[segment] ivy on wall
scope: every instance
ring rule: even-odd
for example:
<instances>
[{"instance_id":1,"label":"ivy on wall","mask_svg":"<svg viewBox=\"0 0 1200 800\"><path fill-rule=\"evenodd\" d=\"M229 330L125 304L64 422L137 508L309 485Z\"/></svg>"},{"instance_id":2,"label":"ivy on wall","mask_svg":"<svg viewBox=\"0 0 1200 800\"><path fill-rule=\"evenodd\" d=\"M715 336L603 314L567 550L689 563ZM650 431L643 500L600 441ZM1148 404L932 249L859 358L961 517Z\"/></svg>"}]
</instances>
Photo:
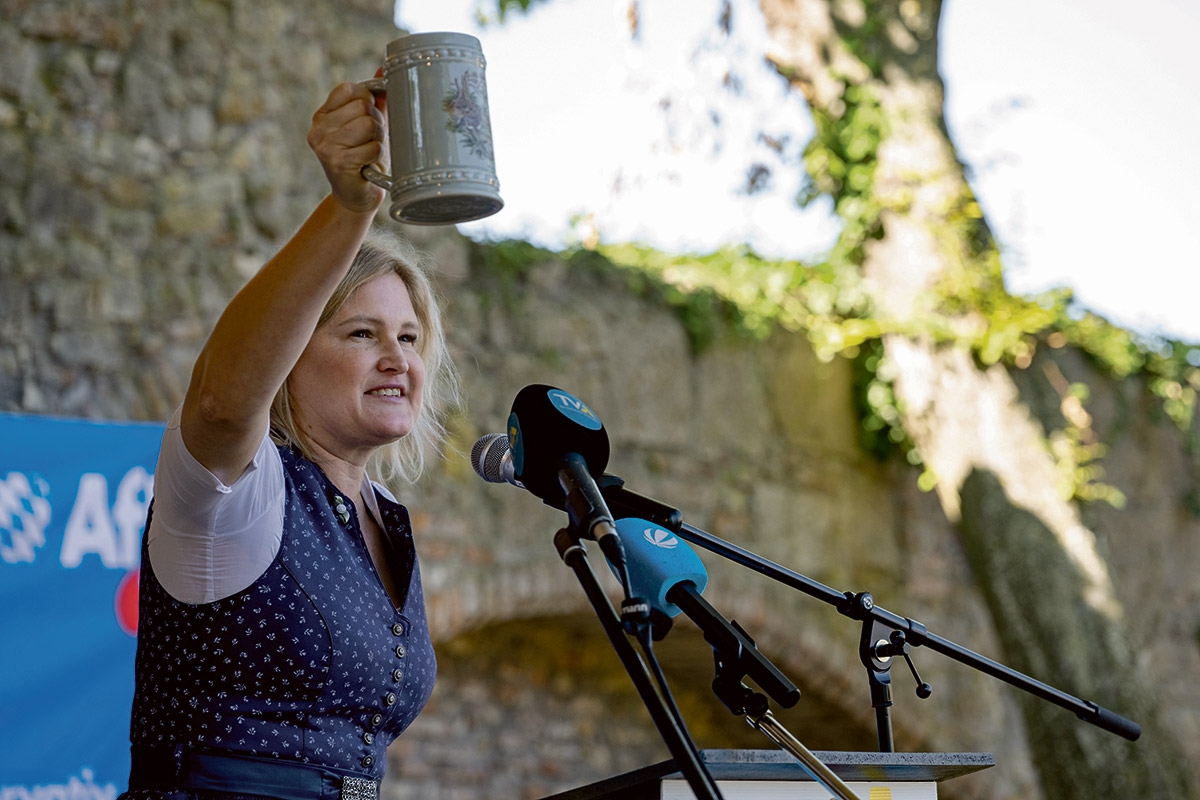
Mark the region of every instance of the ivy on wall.
<instances>
[{"instance_id":1,"label":"ivy on wall","mask_svg":"<svg viewBox=\"0 0 1200 800\"><path fill-rule=\"evenodd\" d=\"M1076 305L1070 290L1058 289L1031 296L1013 296L1004 287L1000 254L979 205L967 184L933 228L947 266L935 291L935 312L914 320L885 320L873 308L860 276L868 243L883 236L883 211L906 213L904 196L881 199L875 185L878 149L889 133L888 118L869 82L880 73L877 35L885 21L876 3L865 3L865 19L854 26L837 25L843 41L866 71L859 79L837 75L844 89L829 111L810 107L816 132L803 153L807 177L796 198L801 206L828 195L842 223L842 232L827 258L818 264L765 260L745 246L731 246L703 255L671 255L633 244L593 245L554 255L513 241L499 243L483 258L489 269L512 278L533 261L551 257L565 259L575 268L622 269L631 288L675 308L696 350L705 348L726 330L757 339L778 328L806 335L821 359L852 358L864 448L881 456L898 448L909 462L919 466L922 459L905 432L882 343L888 333L918 337L944 346L967 348L983 367L1001 364L1017 369L1029 368L1039 347L1080 349L1116 380L1140 375L1181 430L1192 431L1200 383L1200 346L1142 335L1118 327ZM1048 434L1047 445L1059 466L1063 494L1083 500L1104 500L1120 507L1124 500L1118 490L1102 483L1104 447L1095 434L1086 407L1089 388L1062 380L1052 381L1059 396L1064 425ZM533 0L498 0L498 13L527 8ZM931 489L936 479L926 471L919 480L923 489Z\"/></svg>"},{"instance_id":2,"label":"ivy on wall","mask_svg":"<svg viewBox=\"0 0 1200 800\"><path fill-rule=\"evenodd\" d=\"M942 314L902 326L874 317L857 268L847 253L860 247L873 228L860 219L827 260L811 265L797 261L764 259L745 246L730 246L708 254L672 255L634 244L599 245L556 253L518 240L473 246L473 262L502 283L501 298L516 299L522 276L539 263L562 259L572 269L622 275L629 289L675 310L696 352L729 334L753 342L781 329L806 336L822 360L844 357L853 360L862 446L881 457L898 449L910 463L919 466L922 460L903 428L901 411L894 393L882 344L884 335L891 333L928 337L944 345L968 347L983 367L999 363L1019 370L1029 367L1038 348L1076 347L1116 379L1142 375L1168 415L1182 430L1192 430L1200 381L1200 346L1142 336L1117 327L1077 306L1068 290L1055 290L1024 298L1007 293L999 280L985 279L992 270L954 270L938 289ZM1063 380L1056 382L1064 424L1049 433L1047 444L1059 464L1063 493L1084 500L1103 500L1119 506L1123 499L1116 489L1102 483L1104 446L1097 438L1086 410L1088 386ZM972 225L978 205L966 205L957 224ZM921 488L932 489L933 475L922 474Z\"/></svg>"}]
</instances>

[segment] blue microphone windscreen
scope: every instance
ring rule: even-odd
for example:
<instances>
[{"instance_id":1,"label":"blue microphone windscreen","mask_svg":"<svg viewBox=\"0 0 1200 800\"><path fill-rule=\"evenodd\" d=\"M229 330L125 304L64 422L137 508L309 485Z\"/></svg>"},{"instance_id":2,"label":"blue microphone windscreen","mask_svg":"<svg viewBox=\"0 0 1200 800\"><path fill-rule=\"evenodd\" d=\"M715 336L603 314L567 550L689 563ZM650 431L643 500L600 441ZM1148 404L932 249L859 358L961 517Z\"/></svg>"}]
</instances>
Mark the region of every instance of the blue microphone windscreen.
<instances>
[{"instance_id":1,"label":"blue microphone windscreen","mask_svg":"<svg viewBox=\"0 0 1200 800\"><path fill-rule=\"evenodd\" d=\"M680 608L666 599L667 592L678 583L690 580L700 592L707 586L708 576L703 563L692 547L673 533L644 519L626 518L615 521L615 525L625 554L633 595L645 599L655 608L673 617L681 612Z\"/></svg>"}]
</instances>

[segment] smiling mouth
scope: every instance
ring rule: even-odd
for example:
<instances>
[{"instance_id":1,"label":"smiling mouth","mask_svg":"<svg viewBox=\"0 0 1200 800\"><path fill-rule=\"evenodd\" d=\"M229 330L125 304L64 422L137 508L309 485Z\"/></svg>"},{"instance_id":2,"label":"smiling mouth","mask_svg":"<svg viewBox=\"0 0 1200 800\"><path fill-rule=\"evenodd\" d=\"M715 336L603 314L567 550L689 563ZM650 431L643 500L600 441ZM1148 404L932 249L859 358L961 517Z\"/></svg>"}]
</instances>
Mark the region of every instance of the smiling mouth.
<instances>
[{"instance_id":1,"label":"smiling mouth","mask_svg":"<svg viewBox=\"0 0 1200 800\"><path fill-rule=\"evenodd\" d=\"M405 390L398 388L384 388L380 389L370 390L367 394L369 395L391 397L405 397Z\"/></svg>"}]
</instances>

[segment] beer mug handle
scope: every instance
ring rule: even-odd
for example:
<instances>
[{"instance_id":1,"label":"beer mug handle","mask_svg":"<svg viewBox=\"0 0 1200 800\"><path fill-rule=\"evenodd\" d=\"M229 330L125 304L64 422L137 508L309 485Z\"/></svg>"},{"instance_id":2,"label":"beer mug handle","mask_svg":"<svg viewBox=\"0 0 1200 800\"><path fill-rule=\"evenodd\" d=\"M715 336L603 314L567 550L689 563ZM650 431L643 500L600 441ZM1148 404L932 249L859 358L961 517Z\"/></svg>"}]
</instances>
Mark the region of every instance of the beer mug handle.
<instances>
[{"instance_id":1,"label":"beer mug handle","mask_svg":"<svg viewBox=\"0 0 1200 800\"><path fill-rule=\"evenodd\" d=\"M369 165L365 165L360 171L363 178L374 184L379 186L391 193L394 183L392 177ZM385 78L375 78L361 81L359 83L374 94L386 93L387 87L387 82Z\"/></svg>"}]
</instances>

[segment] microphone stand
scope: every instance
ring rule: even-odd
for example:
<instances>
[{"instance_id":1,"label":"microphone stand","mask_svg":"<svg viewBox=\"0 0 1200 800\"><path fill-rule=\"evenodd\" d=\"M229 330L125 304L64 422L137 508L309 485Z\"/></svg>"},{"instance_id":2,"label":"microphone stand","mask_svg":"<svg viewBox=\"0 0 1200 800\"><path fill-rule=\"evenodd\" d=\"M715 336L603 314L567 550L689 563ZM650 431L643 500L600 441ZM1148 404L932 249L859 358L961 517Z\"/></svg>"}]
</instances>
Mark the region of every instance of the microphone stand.
<instances>
[{"instance_id":1,"label":"microphone stand","mask_svg":"<svg viewBox=\"0 0 1200 800\"><path fill-rule=\"evenodd\" d=\"M762 693L752 691L742 681L748 675L784 708L791 708L799 699L799 689L758 651L753 641L737 623L726 620L705 601L692 582L688 581L674 585L667 593L666 599L675 604L702 629L705 639L714 650L715 677L711 686L717 697L734 714L743 715L748 723L798 760L807 773L840 800L860 800L849 787L780 723L771 713L767 697Z\"/></svg>"},{"instance_id":2,"label":"microphone stand","mask_svg":"<svg viewBox=\"0 0 1200 800\"><path fill-rule=\"evenodd\" d=\"M909 647L924 646L1042 699L1073 712L1079 719L1134 742L1143 732L1139 724L1093 702L1078 698L932 633L919 621L897 615L877 606L869 592L840 592L697 528L685 523L679 510L627 490L622 479L612 475L604 475L596 482L616 517L641 517L673 531L683 539L833 606L842 614L861 623L860 659L867 668L872 704L876 711L880 752L890 752L894 750L891 722L888 709L891 705L890 668L896 655L904 658L918 682L917 694L924 699L933 690L919 678L908 654Z\"/></svg>"},{"instance_id":3,"label":"microphone stand","mask_svg":"<svg viewBox=\"0 0 1200 800\"><path fill-rule=\"evenodd\" d=\"M718 788L680 722L670 710L648 675L646 667L629 641L622 624L592 569L576 526L560 529L554 536L554 544L563 562L574 571L585 593L661 736L697 800L724 800Z\"/></svg>"}]
</instances>

